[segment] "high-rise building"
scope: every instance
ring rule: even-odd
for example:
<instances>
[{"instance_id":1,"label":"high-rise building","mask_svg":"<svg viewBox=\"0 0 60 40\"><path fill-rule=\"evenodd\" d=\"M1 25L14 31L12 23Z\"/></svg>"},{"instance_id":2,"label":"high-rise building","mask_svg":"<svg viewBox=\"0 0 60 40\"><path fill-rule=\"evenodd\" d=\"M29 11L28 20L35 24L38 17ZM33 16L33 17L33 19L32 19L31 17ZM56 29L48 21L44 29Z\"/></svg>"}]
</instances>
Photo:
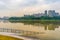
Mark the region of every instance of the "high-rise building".
<instances>
[{"instance_id":1,"label":"high-rise building","mask_svg":"<svg viewBox=\"0 0 60 40\"><path fill-rule=\"evenodd\" d=\"M47 16L47 10L45 10L45 16Z\"/></svg>"},{"instance_id":2,"label":"high-rise building","mask_svg":"<svg viewBox=\"0 0 60 40\"><path fill-rule=\"evenodd\" d=\"M59 13L56 13L55 16L60 16Z\"/></svg>"},{"instance_id":3,"label":"high-rise building","mask_svg":"<svg viewBox=\"0 0 60 40\"><path fill-rule=\"evenodd\" d=\"M51 17L52 17L56 16L56 14L55 10L49 10L48 12L48 16Z\"/></svg>"}]
</instances>

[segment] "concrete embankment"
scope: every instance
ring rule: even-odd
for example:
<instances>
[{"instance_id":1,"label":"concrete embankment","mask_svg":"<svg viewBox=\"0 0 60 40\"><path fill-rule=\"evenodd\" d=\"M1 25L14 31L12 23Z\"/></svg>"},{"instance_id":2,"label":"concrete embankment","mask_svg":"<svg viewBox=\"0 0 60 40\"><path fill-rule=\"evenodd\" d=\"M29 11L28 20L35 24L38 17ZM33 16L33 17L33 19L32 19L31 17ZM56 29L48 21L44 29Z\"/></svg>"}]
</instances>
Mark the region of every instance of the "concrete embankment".
<instances>
[{"instance_id":1,"label":"concrete embankment","mask_svg":"<svg viewBox=\"0 0 60 40\"><path fill-rule=\"evenodd\" d=\"M8 36L17 38L25 40L39 40L37 39L31 38L20 36L19 36L14 33L12 33L0 32L0 35Z\"/></svg>"}]
</instances>

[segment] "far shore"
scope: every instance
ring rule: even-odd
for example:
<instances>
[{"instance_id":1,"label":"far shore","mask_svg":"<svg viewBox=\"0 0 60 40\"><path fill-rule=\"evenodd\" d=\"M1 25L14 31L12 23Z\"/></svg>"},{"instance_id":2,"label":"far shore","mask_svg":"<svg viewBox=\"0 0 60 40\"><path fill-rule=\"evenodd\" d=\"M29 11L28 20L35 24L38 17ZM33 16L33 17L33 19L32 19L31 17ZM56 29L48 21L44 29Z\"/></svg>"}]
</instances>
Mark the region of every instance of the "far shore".
<instances>
[{"instance_id":1,"label":"far shore","mask_svg":"<svg viewBox=\"0 0 60 40\"><path fill-rule=\"evenodd\" d=\"M10 20L8 21L15 22L60 22L60 20Z\"/></svg>"}]
</instances>

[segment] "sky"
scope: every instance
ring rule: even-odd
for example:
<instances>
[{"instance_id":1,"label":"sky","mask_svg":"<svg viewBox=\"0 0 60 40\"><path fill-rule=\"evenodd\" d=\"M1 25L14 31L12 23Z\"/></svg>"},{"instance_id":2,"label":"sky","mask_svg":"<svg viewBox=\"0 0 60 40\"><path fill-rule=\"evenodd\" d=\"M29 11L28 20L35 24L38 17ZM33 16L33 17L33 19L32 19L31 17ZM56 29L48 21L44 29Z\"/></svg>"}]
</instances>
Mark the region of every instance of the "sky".
<instances>
[{"instance_id":1,"label":"sky","mask_svg":"<svg viewBox=\"0 0 60 40\"><path fill-rule=\"evenodd\" d=\"M44 12L44 10L55 10L60 13L60 0L0 0L0 15L1 17L6 16L23 16L25 14L32 14L40 12Z\"/></svg>"}]
</instances>

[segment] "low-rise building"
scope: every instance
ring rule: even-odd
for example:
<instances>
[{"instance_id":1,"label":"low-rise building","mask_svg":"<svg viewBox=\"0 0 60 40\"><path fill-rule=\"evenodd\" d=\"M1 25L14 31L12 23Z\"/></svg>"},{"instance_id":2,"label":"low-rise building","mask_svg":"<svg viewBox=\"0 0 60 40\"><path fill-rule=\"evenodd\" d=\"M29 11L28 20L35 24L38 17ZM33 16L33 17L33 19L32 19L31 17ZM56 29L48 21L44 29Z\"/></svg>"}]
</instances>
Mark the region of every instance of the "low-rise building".
<instances>
[{"instance_id":1,"label":"low-rise building","mask_svg":"<svg viewBox=\"0 0 60 40\"><path fill-rule=\"evenodd\" d=\"M39 13L37 14L33 14L34 17L40 17L45 15L43 13Z\"/></svg>"}]
</instances>

